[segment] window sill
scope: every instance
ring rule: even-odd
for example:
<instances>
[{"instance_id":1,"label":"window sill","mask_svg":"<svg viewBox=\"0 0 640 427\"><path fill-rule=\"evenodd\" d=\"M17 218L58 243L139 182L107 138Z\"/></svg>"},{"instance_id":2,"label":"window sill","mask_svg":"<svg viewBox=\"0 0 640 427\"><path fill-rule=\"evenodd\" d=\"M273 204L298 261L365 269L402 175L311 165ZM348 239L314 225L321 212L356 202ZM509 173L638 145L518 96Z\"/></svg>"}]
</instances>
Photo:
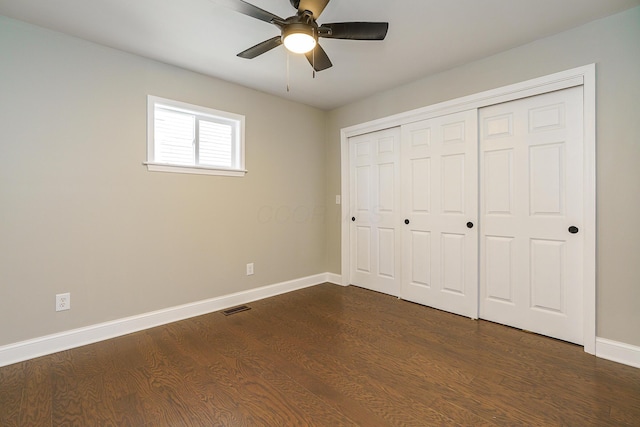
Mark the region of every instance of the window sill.
<instances>
[{"instance_id":1,"label":"window sill","mask_svg":"<svg viewBox=\"0 0 640 427\"><path fill-rule=\"evenodd\" d=\"M189 174L212 175L239 177L243 177L248 171L241 169L210 168L209 167L193 166L181 166L157 163L149 162L142 163L147 166L148 171L159 172L165 172Z\"/></svg>"}]
</instances>

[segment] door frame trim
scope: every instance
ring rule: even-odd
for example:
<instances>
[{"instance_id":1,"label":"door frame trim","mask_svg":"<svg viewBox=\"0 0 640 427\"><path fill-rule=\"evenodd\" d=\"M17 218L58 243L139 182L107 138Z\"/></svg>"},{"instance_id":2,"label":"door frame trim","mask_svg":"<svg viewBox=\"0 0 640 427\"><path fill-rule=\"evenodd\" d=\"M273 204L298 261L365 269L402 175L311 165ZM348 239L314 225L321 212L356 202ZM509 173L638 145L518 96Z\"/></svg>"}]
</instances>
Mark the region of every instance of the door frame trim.
<instances>
[{"instance_id":1,"label":"door frame trim","mask_svg":"<svg viewBox=\"0 0 640 427\"><path fill-rule=\"evenodd\" d=\"M350 137L398 126L443 115L479 108L577 86L583 86L584 130L584 223L582 229L584 230L583 311L584 351L591 354L596 353L596 67L594 63L510 85L435 104L367 122L343 128L340 133L341 145L341 193L342 197L341 252L341 284L349 285L350 258L349 223L351 202L349 180L349 150L348 141Z\"/></svg>"}]
</instances>

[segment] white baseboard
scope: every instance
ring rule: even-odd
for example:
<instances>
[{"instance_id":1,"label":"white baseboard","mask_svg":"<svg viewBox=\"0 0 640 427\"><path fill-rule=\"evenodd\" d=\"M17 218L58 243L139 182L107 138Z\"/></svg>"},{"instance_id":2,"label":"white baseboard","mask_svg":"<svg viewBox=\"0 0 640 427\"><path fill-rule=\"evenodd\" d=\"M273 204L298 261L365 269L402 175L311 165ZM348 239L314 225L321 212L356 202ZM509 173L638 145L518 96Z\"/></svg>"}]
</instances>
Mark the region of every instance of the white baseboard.
<instances>
[{"instance_id":1,"label":"white baseboard","mask_svg":"<svg viewBox=\"0 0 640 427\"><path fill-rule=\"evenodd\" d=\"M222 310L235 306L328 282L342 286L342 277L338 274L324 273L210 299L182 305L76 329L11 344L0 347L0 367L46 355L93 343L185 319ZM635 367L640 368L640 347L635 346L602 338L596 338L596 356L602 358Z\"/></svg>"},{"instance_id":2,"label":"white baseboard","mask_svg":"<svg viewBox=\"0 0 640 427\"><path fill-rule=\"evenodd\" d=\"M235 306L327 282L339 284L335 279L334 274L324 273L223 296L120 319L54 334L7 345L0 347L0 366L5 366L38 357L120 336L169 323L221 310Z\"/></svg>"},{"instance_id":3,"label":"white baseboard","mask_svg":"<svg viewBox=\"0 0 640 427\"><path fill-rule=\"evenodd\" d=\"M633 367L640 368L640 347L628 344L601 338L596 338L596 356L605 359L631 366Z\"/></svg>"},{"instance_id":4,"label":"white baseboard","mask_svg":"<svg viewBox=\"0 0 640 427\"><path fill-rule=\"evenodd\" d=\"M342 276L338 274L330 273L326 273L326 281L330 283L338 285L342 285L344 286L342 282Z\"/></svg>"}]
</instances>

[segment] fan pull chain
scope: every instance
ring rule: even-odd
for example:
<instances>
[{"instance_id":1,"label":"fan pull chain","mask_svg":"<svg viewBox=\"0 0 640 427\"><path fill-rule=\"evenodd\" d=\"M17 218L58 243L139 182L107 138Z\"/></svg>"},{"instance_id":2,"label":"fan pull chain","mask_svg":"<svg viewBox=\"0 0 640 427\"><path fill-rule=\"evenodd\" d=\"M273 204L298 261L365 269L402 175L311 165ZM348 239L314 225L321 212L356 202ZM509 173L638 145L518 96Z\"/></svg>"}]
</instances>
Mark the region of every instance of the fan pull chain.
<instances>
[{"instance_id":1,"label":"fan pull chain","mask_svg":"<svg viewBox=\"0 0 640 427\"><path fill-rule=\"evenodd\" d=\"M290 55L287 51L286 58L287 58L286 63L286 86L287 92L290 92L290 65L289 67L290 61Z\"/></svg>"},{"instance_id":2,"label":"fan pull chain","mask_svg":"<svg viewBox=\"0 0 640 427\"><path fill-rule=\"evenodd\" d=\"M312 67L313 71L312 74L314 80L316 76L315 61L315 49L316 51L315 47L312 51Z\"/></svg>"}]
</instances>

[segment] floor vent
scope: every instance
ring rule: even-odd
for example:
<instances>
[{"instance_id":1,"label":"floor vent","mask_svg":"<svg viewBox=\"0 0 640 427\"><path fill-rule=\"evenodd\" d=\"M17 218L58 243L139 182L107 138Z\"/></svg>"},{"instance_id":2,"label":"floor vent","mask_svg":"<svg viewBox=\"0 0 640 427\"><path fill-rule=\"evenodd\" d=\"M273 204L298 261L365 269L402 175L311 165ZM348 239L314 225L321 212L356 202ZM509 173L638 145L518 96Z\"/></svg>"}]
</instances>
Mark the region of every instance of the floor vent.
<instances>
[{"instance_id":1,"label":"floor vent","mask_svg":"<svg viewBox=\"0 0 640 427\"><path fill-rule=\"evenodd\" d=\"M250 310L252 308L246 305L242 305L240 306L235 307L222 311L222 313L226 316L227 316L238 313L244 311Z\"/></svg>"}]
</instances>

